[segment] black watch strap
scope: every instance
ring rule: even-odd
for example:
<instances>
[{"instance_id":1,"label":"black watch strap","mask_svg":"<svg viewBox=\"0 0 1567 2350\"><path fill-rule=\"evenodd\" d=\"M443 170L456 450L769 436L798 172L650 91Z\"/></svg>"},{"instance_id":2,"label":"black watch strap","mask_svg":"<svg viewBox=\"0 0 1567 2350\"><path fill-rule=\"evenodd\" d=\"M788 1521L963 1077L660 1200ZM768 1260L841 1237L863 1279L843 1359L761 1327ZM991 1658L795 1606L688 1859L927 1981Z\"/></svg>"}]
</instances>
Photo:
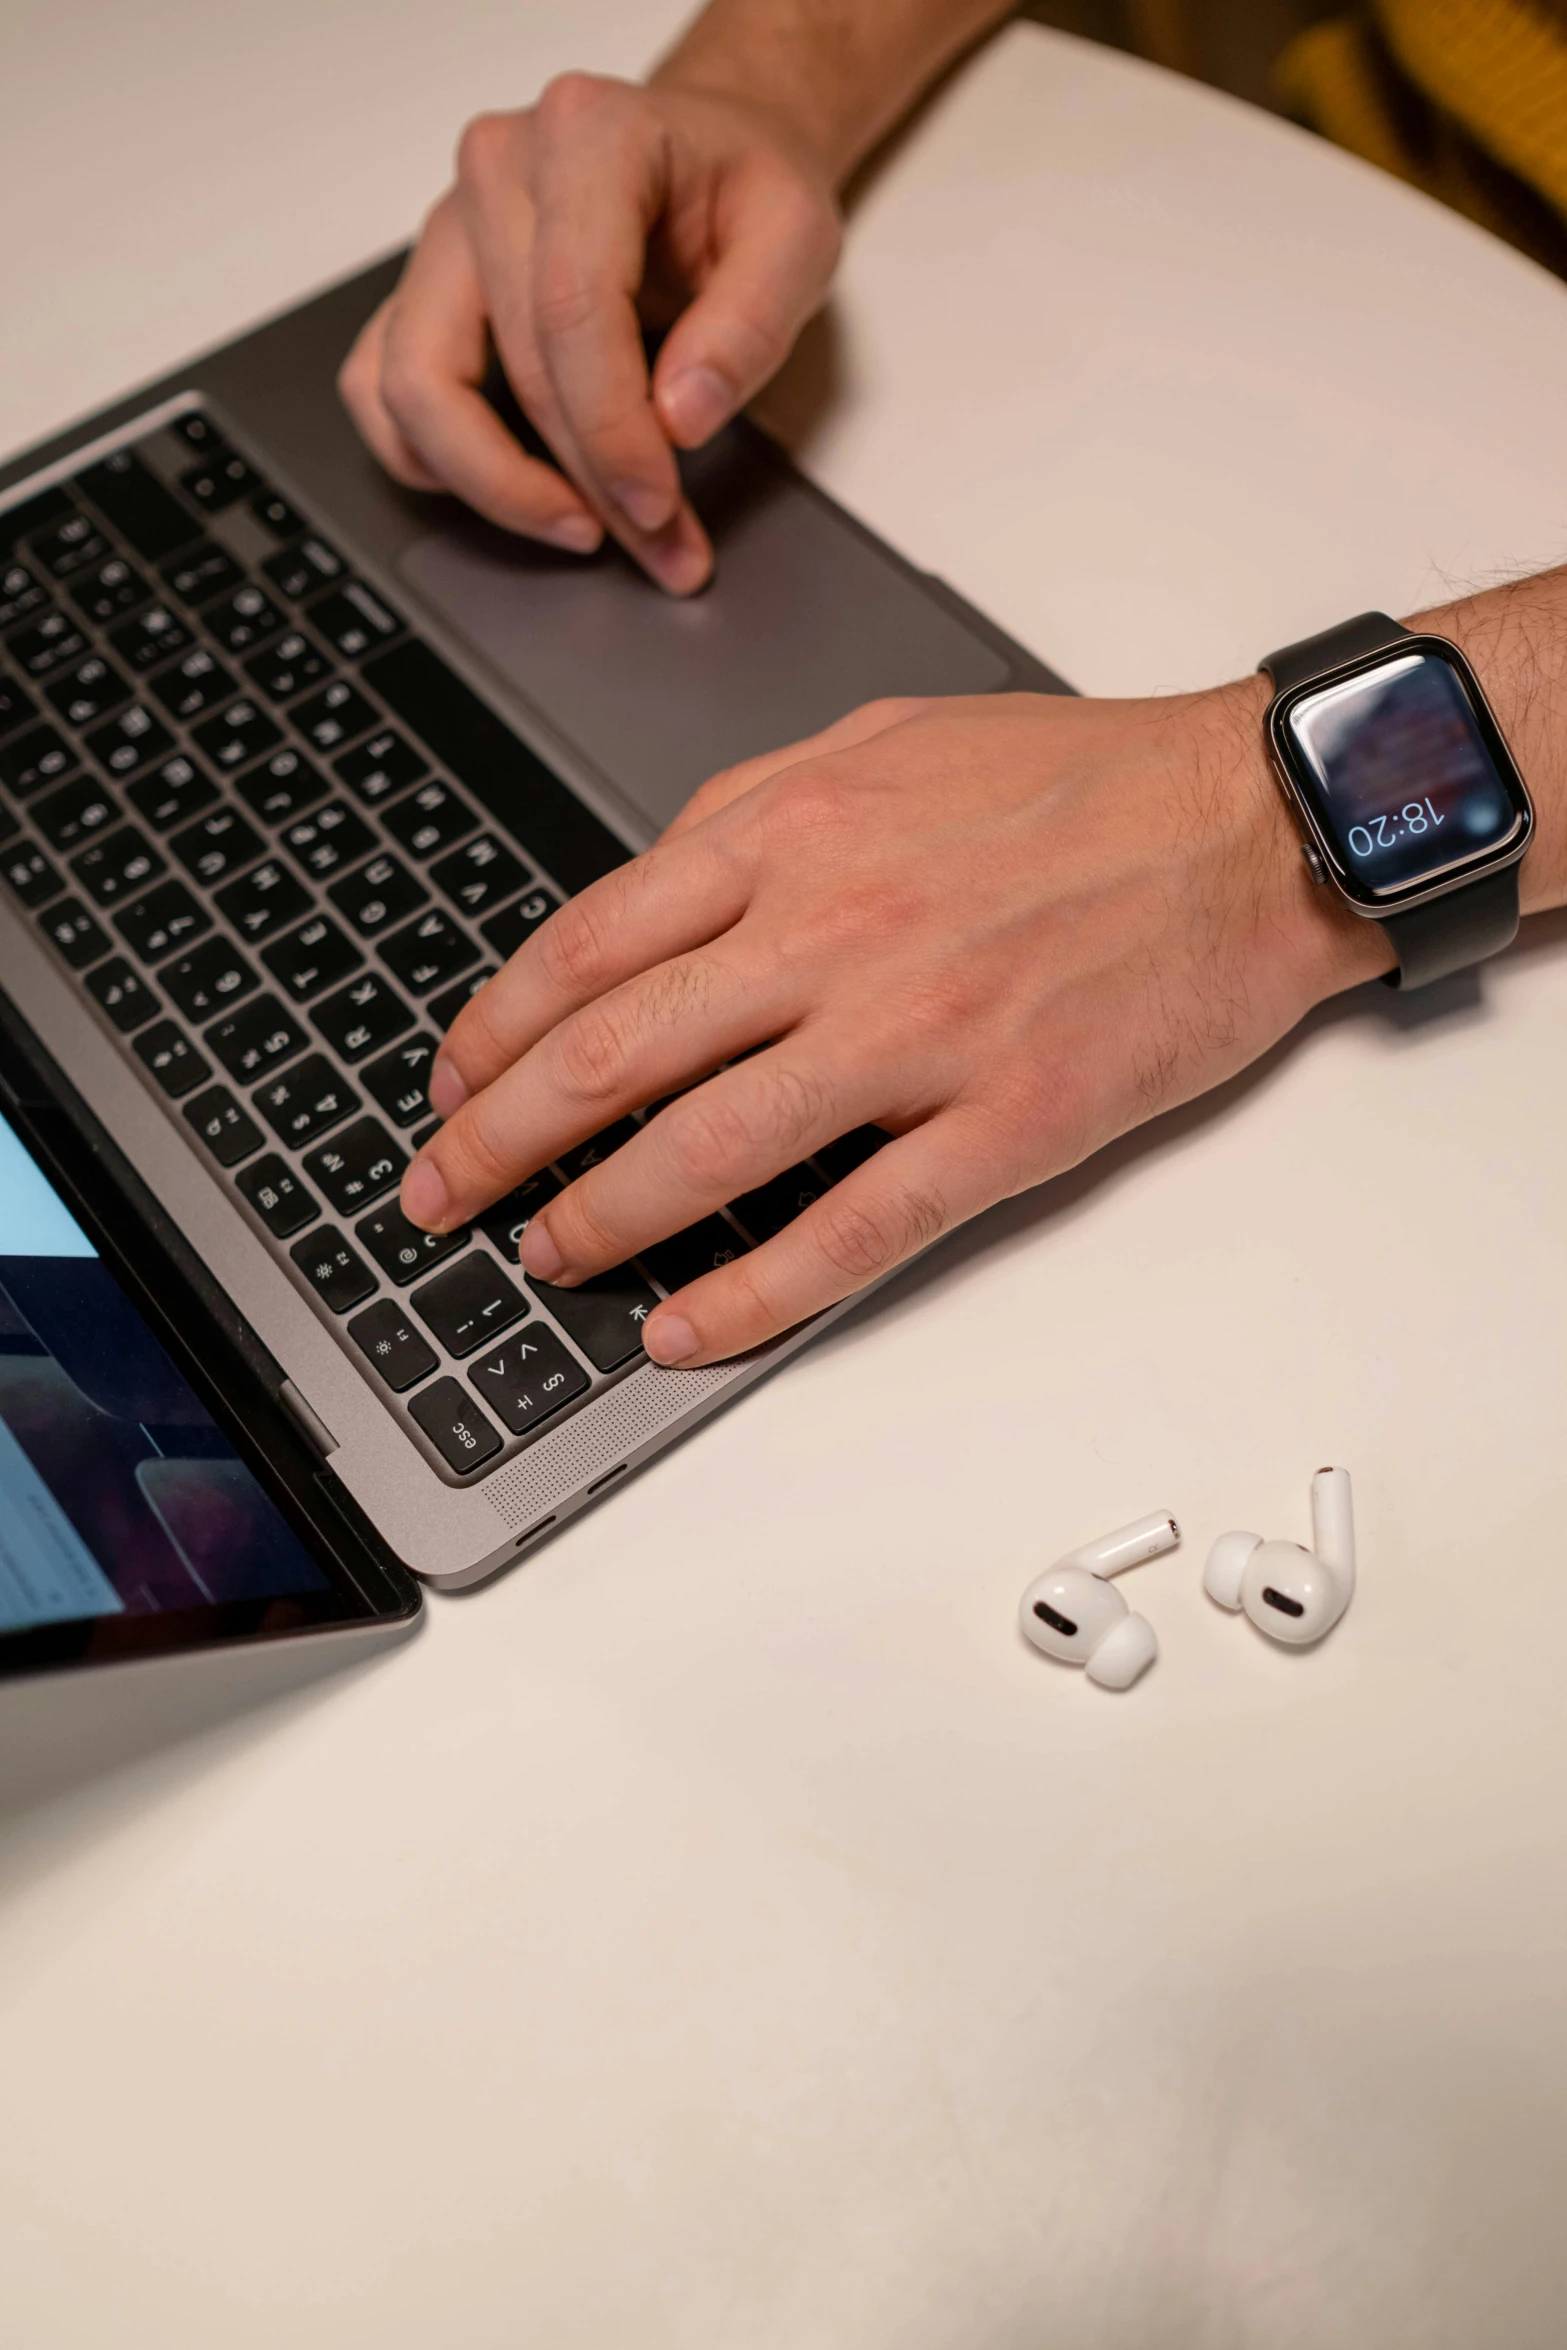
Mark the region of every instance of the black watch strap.
<instances>
[{"instance_id":1,"label":"black watch strap","mask_svg":"<svg viewBox=\"0 0 1567 2350\"><path fill-rule=\"evenodd\" d=\"M1495 954L1511 942L1519 925L1519 874L1515 864L1402 914L1392 914L1380 923L1398 956L1397 968L1384 976L1387 985L1406 989L1429 984ZM1266 656L1259 666L1269 674L1279 694L1368 655L1393 650L1413 633L1384 613L1368 612Z\"/></svg>"}]
</instances>

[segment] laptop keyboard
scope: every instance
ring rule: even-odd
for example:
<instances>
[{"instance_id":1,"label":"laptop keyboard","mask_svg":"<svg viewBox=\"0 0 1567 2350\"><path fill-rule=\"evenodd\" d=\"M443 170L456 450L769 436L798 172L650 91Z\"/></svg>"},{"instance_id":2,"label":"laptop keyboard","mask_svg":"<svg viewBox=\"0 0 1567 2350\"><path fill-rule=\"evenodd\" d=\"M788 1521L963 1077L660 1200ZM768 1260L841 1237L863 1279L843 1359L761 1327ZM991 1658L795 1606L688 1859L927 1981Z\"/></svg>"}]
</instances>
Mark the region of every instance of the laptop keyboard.
<instances>
[{"instance_id":1,"label":"laptop keyboard","mask_svg":"<svg viewBox=\"0 0 1567 2350\"><path fill-rule=\"evenodd\" d=\"M639 1332L656 1299L769 1237L886 1138L864 1129L629 1264L569 1292L532 1280L517 1265L518 1239L535 1208L636 1130L630 1119L535 1175L465 1229L437 1238L409 1225L395 1203L407 1159L434 1130L425 1089L439 1038L472 992L572 893L625 859L624 845L418 635L330 537L273 487L204 409L193 409L0 515L0 882L62 963L131 1067L227 1185L253 1226L429 1460L452 1480L484 1475L644 1359Z\"/></svg>"}]
</instances>

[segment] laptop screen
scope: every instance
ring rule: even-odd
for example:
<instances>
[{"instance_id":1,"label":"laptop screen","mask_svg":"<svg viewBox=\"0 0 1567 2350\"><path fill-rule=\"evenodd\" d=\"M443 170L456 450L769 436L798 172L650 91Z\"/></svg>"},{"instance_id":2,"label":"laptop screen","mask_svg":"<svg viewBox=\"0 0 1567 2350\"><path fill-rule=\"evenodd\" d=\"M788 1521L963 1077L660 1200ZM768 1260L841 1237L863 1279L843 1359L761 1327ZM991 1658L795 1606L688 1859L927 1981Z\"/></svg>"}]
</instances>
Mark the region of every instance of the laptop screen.
<instances>
[{"instance_id":1,"label":"laptop screen","mask_svg":"<svg viewBox=\"0 0 1567 2350\"><path fill-rule=\"evenodd\" d=\"M299 1596L310 1615L332 1586L185 1380L10 1124L0 1115L0 1634L128 1616L211 1609Z\"/></svg>"}]
</instances>

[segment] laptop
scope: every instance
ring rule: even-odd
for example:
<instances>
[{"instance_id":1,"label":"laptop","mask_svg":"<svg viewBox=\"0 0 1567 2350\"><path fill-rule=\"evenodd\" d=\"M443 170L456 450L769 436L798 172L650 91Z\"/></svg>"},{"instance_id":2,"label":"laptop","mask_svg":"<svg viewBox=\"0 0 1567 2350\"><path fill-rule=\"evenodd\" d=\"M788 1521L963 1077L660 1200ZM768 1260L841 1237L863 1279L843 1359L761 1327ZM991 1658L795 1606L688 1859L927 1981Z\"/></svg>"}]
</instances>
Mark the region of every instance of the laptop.
<instances>
[{"instance_id":1,"label":"laptop","mask_svg":"<svg viewBox=\"0 0 1567 2350\"><path fill-rule=\"evenodd\" d=\"M285 1423L312 1467L290 1490L331 1493L358 1546L442 1589L470 1586L513 1560L782 1362L832 1313L734 1363L683 1371L648 1361L639 1328L659 1296L768 1238L883 1139L863 1129L615 1273L566 1292L523 1275L517 1241L534 1207L624 1139L635 1119L542 1168L463 1231L430 1237L399 1215L399 1176L431 1126L425 1084L440 1035L470 994L571 895L650 843L707 774L886 695L1069 689L940 581L917 571L807 481L744 419L684 465L689 492L718 546L716 581L689 603L667 600L613 549L585 563L506 537L455 505L398 490L362 448L334 393L340 361L400 265L367 271L0 469L0 992L31 1083L123 1178L119 1211L155 1233L224 1358L207 1366L236 1425Z\"/></svg>"}]
</instances>

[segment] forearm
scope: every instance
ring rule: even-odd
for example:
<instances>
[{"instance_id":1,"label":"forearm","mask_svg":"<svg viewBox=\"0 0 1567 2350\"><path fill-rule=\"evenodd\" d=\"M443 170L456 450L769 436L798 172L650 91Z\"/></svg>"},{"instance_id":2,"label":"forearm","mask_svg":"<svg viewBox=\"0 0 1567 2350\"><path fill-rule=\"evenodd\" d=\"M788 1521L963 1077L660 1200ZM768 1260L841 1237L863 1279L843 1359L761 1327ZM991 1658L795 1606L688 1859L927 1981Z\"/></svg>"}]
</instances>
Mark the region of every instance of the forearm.
<instances>
[{"instance_id":1,"label":"forearm","mask_svg":"<svg viewBox=\"0 0 1567 2350\"><path fill-rule=\"evenodd\" d=\"M699 90L737 100L769 116L792 143L808 152L838 186L943 68L979 35L1009 13L1009 0L712 0L650 77L657 84Z\"/></svg>"}]
</instances>

